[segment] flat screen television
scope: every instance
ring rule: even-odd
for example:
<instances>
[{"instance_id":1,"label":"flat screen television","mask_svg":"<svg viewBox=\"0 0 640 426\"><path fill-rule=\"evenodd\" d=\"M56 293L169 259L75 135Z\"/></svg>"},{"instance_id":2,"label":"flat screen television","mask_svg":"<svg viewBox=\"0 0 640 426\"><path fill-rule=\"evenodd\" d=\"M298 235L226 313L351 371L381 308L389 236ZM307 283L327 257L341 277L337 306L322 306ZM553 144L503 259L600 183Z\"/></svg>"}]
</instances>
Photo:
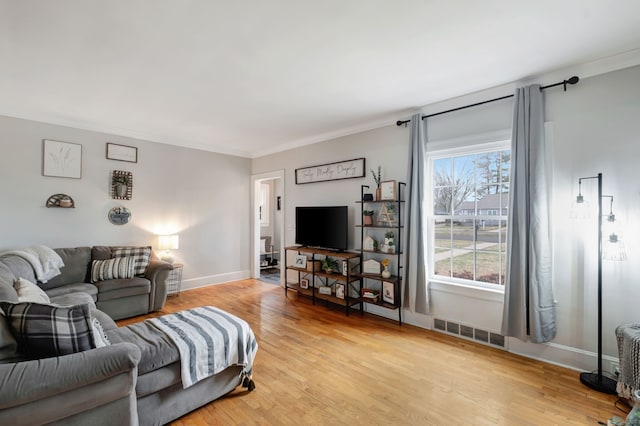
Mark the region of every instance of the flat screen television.
<instances>
[{"instance_id":1,"label":"flat screen television","mask_svg":"<svg viewBox=\"0 0 640 426\"><path fill-rule=\"evenodd\" d=\"M348 246L348 206L317 206L315 207L296 207L296 232L295 243L305 246L335 250L347 250Z\"/></svg>"}]
</instances>

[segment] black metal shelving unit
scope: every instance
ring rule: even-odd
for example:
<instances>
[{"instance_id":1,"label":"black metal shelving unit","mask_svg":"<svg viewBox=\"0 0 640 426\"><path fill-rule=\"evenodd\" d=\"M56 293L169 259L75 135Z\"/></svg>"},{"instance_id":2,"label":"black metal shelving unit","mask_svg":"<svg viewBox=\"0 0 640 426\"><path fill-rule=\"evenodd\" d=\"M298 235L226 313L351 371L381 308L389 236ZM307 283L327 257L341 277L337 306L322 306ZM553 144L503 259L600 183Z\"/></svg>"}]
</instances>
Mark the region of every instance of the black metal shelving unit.
<instances>
[{"instance_id":1,"label":"black metal shelving unit","mask_svg":"<svg viewBox=\"0 0 640 426\"><path fill-rule=\"evenodd\" d=\"M366 185L361 185L361 191L359 203L361 207L361 224L356 226L360 228L361 234L359 251L362 255L360 273L356 275L363 280L362 286L366 287L366 283L370 281L380 282L380 299L375 302L370 299L360 296L360 302L366 303L398 311L398 323L402 325L402 311L401 307L402 295L402 231L404 227L402 224L402 217L404 201L403 196L406 184L403 182L397 182L396 195L396 200L364 200L365 190L370 188ZM384 252L379 250L372 250L364 249L365 230L371 230L380 234L391 230L395 231L395 239L394 244L396 248L393 253ZM364 225L363 213L367 205L381 207L384 205L393 205L397 215L395 224L391 225L383 225L375 221L373 225ZM386 257L395 260L395 269L390 277L384 279L381 274L369 273L364 273L362 267L366 259L373 258L382 258ZM393 304L385 300L383 292L384 282L391 283L394 289Z\"/></svg>"}]
</instances>

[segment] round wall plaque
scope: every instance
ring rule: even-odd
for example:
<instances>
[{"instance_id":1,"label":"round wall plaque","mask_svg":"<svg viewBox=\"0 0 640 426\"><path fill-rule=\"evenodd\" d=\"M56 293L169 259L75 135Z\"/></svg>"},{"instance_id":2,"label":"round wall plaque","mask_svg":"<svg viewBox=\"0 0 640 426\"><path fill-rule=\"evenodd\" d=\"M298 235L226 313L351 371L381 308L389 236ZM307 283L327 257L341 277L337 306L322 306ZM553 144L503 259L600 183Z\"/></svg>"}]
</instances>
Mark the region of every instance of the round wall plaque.
<instances>
[{"instance_id":1,"label":"round wall plaque","mask_svg":"<svg viewBox=\"0 0 640 426\"><path fill-rule=\"evenodd\" d=\"M109 210L108 217L110 222L115 225L123 225L129 222L131 218L131 214L130 210L124 207L115 207Z\"/></svg>"}]
</instances>

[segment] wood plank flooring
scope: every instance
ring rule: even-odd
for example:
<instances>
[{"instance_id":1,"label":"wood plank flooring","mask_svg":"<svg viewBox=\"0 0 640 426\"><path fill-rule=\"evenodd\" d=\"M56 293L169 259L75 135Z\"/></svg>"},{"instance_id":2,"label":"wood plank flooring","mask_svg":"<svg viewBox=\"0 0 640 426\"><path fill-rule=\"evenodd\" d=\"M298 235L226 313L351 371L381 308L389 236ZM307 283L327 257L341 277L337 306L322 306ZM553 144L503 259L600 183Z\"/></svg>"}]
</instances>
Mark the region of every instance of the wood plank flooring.
<instances>
[{"instance_id":1,"label":"wood plank flooring","mask_svg":"<svg viewBox=\"0 0 640 426\"><path fill-rule=\"evenodd\" d=\"M124 325L162 314L205 305L217 306L245 319L252 327L259 343L259 348L254 366L255 391L248 393L241 388L222 398L173 422L175 426L252 424L281 425L562 425L595 425L615 415L626 416L615 407L616 397L592 391L579 382L579 373L464 340L366 314L346 317L342 309L328 308L323 304L313 306L310 300L301 296L285 298L283 288L255 280L245 280L182 292L178 297L170 297L162 312L117 322Z\"/></svg>"}]
</instances>

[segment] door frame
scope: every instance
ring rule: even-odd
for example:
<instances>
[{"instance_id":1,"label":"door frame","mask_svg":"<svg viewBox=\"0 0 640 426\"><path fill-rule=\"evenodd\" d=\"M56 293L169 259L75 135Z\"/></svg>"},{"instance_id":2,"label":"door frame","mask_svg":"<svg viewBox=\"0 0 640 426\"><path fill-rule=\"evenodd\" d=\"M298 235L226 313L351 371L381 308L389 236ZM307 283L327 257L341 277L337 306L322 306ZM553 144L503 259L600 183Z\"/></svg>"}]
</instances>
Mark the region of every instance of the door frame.
<instances>
[{"instance_id":1,"label":"door frame","mask_svg":"<svg viewBox=\"0 0 640 426\"><path fill-rule=\"evenodd\" d=\"M280 217L282 225L278 231L280 243L279 248L280 278L280 285L284 286L285 271L284 267L285 261L283 257L284 254L286 219L284 204L285 196L285 169L251 175L251 244L250 269L252 278L256 279L260 277L260 267L259 263L260 255L260 217L259 213L260 199L259 201L260 193L259 186L261 182L268 180L275 180L275 193L280 195L282 198L280 210L275 209L275 215ZM274 216L273 220L277 219Z\"/></svg>"}]
</instances>

